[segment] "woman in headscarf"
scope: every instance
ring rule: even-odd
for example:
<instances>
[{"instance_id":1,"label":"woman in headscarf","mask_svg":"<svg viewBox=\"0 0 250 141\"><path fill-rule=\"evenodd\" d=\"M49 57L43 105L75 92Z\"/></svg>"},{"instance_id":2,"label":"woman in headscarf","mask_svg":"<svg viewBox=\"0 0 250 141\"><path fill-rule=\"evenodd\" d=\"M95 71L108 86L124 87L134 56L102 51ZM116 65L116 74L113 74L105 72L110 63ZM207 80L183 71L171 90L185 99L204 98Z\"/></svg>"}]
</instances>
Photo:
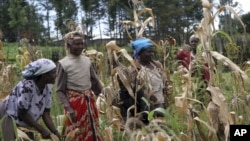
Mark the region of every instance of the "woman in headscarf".
<instances>
[{"instance_id":1,"label":"woman in headscarf","mask_svg":"<svg viewBox=\"0 0 250 141\"><path fill-rule=\"evenodd\" d=\"M181 63L188 71L189 67L189 66L193 59L194 60L198 58L196 56L197 52L197 48L200 41L198 37L199 36L193 35L191 35L189 39L190 48L188 49L183 49L179 50L177 54L177 59L182 62ZM204 66L202 70L201 69L202 76L206 83L210 80L210 75L208 69L208 64L206 63L204 63ZM204 57L203 53L201 57Z\"/></svg>"},{"instance_id":2,"label":"woman in headscarf","mask_svg":"<svg viewBox=\"0 0 250 141\"><path fill-rule=\"evenodd\" d=\"M198 86L197 87L195 90L196 98L202 102L208 102L210 98L209 97L211 96L207 95L206 96L207 91L206 89L210 80L210 76L207 60L209 59L205 56L207 56L205 52L199 52L198 48L199 46L200 40L198 36L194 34L190 36L189 41L190 48L188 49L181 49L177 52L177 56L176 57L182 66L187 70L191 71L191 76L196 79L193 79L193 82L196 82ZM203 67L198 67L201 66Z\"/></svg>"},{"instance_id":3,"label":"woman in headscarf","mask_svg":"<svg viewBox=\"0 0 250 141\"><path fill-rule=\"evenodd\" d=\"M73 31L65 35L64 39L67 55L63 59L59 60L58 65L57 72L58 76L56 81L57 85L57 94L61 103L64 105L65 113L68 117L65 123L66 125L66 133L73 131L78 130L73 139L73 140L78 141L101 141L101 136L99 130L99 125L98 112L97 107L95 103L95 96L99 95L102 90L102 86L97 76L90 60L88 57L82 55L83 50L85 49L83 36L81 33Z\"/></svg>"},{"instance_id":4,"label":"woman in headscarf","mask_svg":"<svg viewBox=\"0 0 250 141\"><path fill-rule=\"evenodd\" d=\"M154 47L151 41L151 40L144 38L139 38L132 42L131 46L134 51L134 55L133 55L136 68L135 68L131 66L129 67L132 84L135 88L135 90L140 87L143 86L140 90L134 91L139 94L138 95L137 101L138 105L137 104L138 108L137 108L139 112L146 111L150 110L149 111L153 110L157 108L166 108L166 101L165 97L167 85L167 78L164 72L163 73L163 68L162 64L158 61L153 60L154 52ZM139 118L145 123L148 123L147 118L145 115ZM140 99L144 97L150 104L149 108L145 108L147 107L145 103L146 102ZM159 113L155 112L155 116L164 116ZM127 100L123 99L123 101L125 104ZM122 91L127 91L121 87ZM124 97L121 93L120 95Z\"/></svg>"},{"instance_id":5,"label":"woman in headscarf","mask_svg":"<svg viewBox=\"0 0 250 141\"><path fill-rule=\"evenodd\" d=\"M38 131L44 139L51 139L51 133L55 134L60 139L60 135L57 130L54 124L50 115L50 111L52 99L52 86L55 82L56 74L56 66L53 61L48 59L42 58L28 64L25 68L21 73L24 79L19 82L13 89L9 95L1 102L0 107L0 115L3 119L3 122L1 126L3 138L4 141L13 141L17 138L16 134L14 130L14 126L26 127L30 127ZM38 123L41 116L47 128ZM31 139L35 136L28 134Z\"/></svg>"},{"instance_id":6,"label":"woman in headscarf","mask_svg":"<svg viewBox=\"0 0 250 141\"><path fill-rule=\"evenodd\" d=\"M163 67L161 63L160 62L153 59L154 53L154 47L150 39L139 38L131 43L131 47L135 52L134 56L135 58L135 63L137 67L136 69L139 71L136 78L137 78L137 83L140 84L145 83L144 92L145 95L150 102L150 110L152 110L159 107L166 108L166 103L164 95L164 91L167 85L167 78L164 72L163 71Z\"/></svg>"}]
</instances>

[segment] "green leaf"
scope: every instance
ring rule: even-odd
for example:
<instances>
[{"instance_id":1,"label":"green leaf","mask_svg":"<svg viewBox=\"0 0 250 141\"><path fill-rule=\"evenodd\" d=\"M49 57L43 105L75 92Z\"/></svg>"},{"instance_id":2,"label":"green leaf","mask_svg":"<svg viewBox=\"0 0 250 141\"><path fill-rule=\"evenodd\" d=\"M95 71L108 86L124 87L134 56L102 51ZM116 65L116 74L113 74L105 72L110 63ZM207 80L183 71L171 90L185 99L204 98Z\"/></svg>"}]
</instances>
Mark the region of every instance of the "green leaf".
<instances>
[{"instance_id":1,"label":"green leaf","mask_svg":"<svg viewBox=\"0 0 250 141\"><path fill-rule=\"evenodd\" d=\"M166 112L167 111L163 108L158 108L154 109L154 110L149 112L148 116L148 120L152 120L154 115L155 111L163 113L165 117L167 115Z\"/></svg>"},{"instance_id":2,"label":"green leaf","mask_svg":"<svg viewBox=\"0 0 250 141\"><path fill-rule=\"evenodd\" d=\"M146 98L144 97L140 98L145 102L148 107L150 106L150 104Z\"/></svg>"}]
</instances>

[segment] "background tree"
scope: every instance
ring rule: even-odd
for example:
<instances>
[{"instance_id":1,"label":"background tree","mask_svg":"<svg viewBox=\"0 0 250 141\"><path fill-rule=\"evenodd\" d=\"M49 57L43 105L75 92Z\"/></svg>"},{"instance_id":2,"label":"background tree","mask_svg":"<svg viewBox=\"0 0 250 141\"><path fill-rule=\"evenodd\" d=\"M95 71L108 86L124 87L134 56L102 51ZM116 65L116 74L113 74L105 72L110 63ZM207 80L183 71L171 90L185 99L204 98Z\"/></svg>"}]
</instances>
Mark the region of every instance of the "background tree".
<instances>
[{"instance_id":1,"label":"background tree","mask_svg":"<svg viewBox=\"0 0 250 141\"><path fill-rule=\"evenodd\" d=\"M246 32L249 33L250 33L250 12L247 13L242 15L241 18L246 27ZM241 33L243 32L243 30L242 26L237 26L238 32ZM239 25L239 22L238 23Z\"/></svg>"},{"instance_id":2,"label":"background tree","mask_svg":"<svg viewBox=\"0 0 250 141\"><path fill-rule=\"evenodd\" d=\"M11 19L8 11L9 4L9 0L1 0L0 3L0 29L2 30L3 34L3 41L6 40L6 41L10 41L12 42L16 40L14 30L10 27L8 23Z\"/></svg>"},{"instance_id":3,"label":"background tree","mask_svg":"<svg viewBox=\"0 0 250 141\"><path fill-rule=\"evenodd\" d=\"M233 33L236 31L233 31L237 28L232 28L233 26L233 14L228 10L224 10L224 12L220 15L219 16L219 29L224 31L228 33L231 37L232 36L236 33ZM226 5L230 6L234 8L238 6L238 2L236 2L232 0L221 0L220 3L220 5Z\"/></svg>"},{"instance_id":4,"label":"background tree","mask_svg":"<svg viewBox=\"0 0 250 141\"><path fill-rule=\"evenodd\" d=\"M28 39L33 42L38 42L39 40L40 44L43 40L43 43L45 38L46 40L46 30L43 23L45 23L44 22L43 18L42 13L38 13L38 11L35 6L31 5L30 5L26 7L27 18L29 22L23 26L23 31L22 29L21 37L24 37Z\"/></svg>"},{"instance_id":5,"label":"background tree","mask_svg":"<svg viewBox=\"0 0 250 141\"><path fill-rule=\"evenodd\" d=\"M105 16L105 9L103 4L101 0L81 0L80 3L81 7L84 12L83 16L81 17L82 19L82 24L84 24L86 28L86 33L91 39L93 35L94 25L98 24L100 28L100 20L104 18L101 17ZM99 19L99 24L98 22Z\"/></svg>"},{"instance_id":6,"label":"background tree","mask_svg":"<svg viewBox=\"0 0 250 141\"><path fill-rule=\"evenodd\" d=\"M166 37L166 35L170 35L174 37L177 41L178 44L182 44L185 39L188 39L190 34L193 29L193 25L201 20L202 16L202 7L200 1L194 0L172 0L164 1L166 0L151 1L147 0L145 4L147 7L151 7L155 16L156 23L156 27L155 36L156 40L162 39Z\"/></svg>"},{"instance_id":7,"label":"background tree","mask_svg":"<svg viewBox=\"0 0 250 141\"><path fill-rule=\"evenodd\" d=\"M121 26L119 22L123 20L132 20L133 17L132 12L132 4L127 1L113 0L104 0L104 2L107 8L107 22L104 23L108 26L107 31L107 33L113 37L117 38L115 39L120 39L127 40L124 42L127 42L128 38L127 34L124 32L120 32L123 31L124 31L124 27ZM132 29L131 27L131 31L132 33Z\"/></svg>"},{"instance_id":8,"label":"background tree","mask_svg":"<svg viewBox=\"0 0 250 141\"><path fill-rule=\"evenodd\" d=\"M63 35L68 32L68 31L64 23L66 19L71 19L75 21L77 17L77 9L78 9L77 5L74 0L50 0L52 1L55 8L56 13L56 17L55 24L57 32L57 36L62 35ZM61 33L58 33L59 32Z\"/></svg>"},{"instance_id":9,"label":"background tree","mask_svg":"<svg viewBox=\"0 0 250 141\"><path fill-rule=\"evenodd\" d=\"M9 0L10 4L8 10L10 18L10 22L9 20L8 22L11 28L13 28L17 31L16 35L17 39L18 42L20 38L20 32L24 25L26 25L28 22L27 14L25 10L25 8L28 4L23 0Z\"/></svg>"},{"instance_id":10,"label":"background tree","mask_svg":"<svg viewBox=\"0 0 250 141\"><path fill-rule=\"evenodd\" d=\"M45 14L43 16L46 23L46 29L45 38L48 38L50 41L51 37L50 32L51 32L51 28L50 23L51 17L50 13L54 7L53 8L53 4L51 0L39 0L38 2L38 6L42 7L38 9L41 11L45 11Z\"/></svg>"}]
</instances>

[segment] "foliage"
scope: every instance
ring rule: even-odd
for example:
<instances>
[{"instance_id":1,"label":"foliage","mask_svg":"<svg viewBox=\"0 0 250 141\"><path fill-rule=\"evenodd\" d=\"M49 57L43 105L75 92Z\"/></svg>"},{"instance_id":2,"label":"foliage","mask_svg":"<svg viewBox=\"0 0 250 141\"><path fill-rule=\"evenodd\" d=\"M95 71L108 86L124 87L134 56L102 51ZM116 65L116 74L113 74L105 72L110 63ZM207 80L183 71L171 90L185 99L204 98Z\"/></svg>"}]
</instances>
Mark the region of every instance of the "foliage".
<instances>
[{"instance_id":1,"label":"foliage","mask_svg":"<svg viewBox=\"0 0 250 141\"><path fill-rule=\"evenodd\" d=\"M112 70L118 65L126 65L131 62L131 56L127 56L133 52L128 53L127 51L131 51L129 47L119 48L113 41L106 45L106 50L102 47L94 47L88 48L103 52L103 57L99 67L98 74L110 93L105 97L101 97L105 105L101 105L105 114L101 116L100 121L102 133L107 140L121 140L139 139L145 139L156 137L160 137L170 135L173 140L179 140L183 141L190 140L225 140L228 136L228 124L249 124L249 102L250 98L249 93L249 62L245 62L248 58L243 59L237 65L234 61L240 54L244 54L247 50L234 42L237 39L231 37L227 32L213 30L210 25L212 20L208 9L204 14L204 18L197 28L196 32L199 36L201 40L201 47L198 54L206 53L209 57L209 69L211 76L211 80L208 84L208 87L202 87L202 94L206 95L204 101L197 98L197 89L201 81L195 77L201 77L201 73L192 77L192 72L177 66L178 62L175 59L175 54L179 47L172 44L163 44L156 42L157 50L156 48L157 57L165 65L165 69L170 72L169 78L172 89L170 93L173 97L168 108L163 110L157 110L165 114L165 118L159 120L152 117L153 111L150 111L149 118L151 122L148 126L144 126L130 132L125 127L124 131L119 122L119 114L115 113L118 109L112 106L112 99L116 96L117 92L116 78L114 74L117 72L122 73L122 69ZM49 58L53 58L53 51L55 55L56 60L65 55L63 47L40 47L36 47L42 50L44 57ZM17 53L17 45L13 45L5 44L3 50L8 62L12 55L14 59L11 63L15 63L15 57ZM53 108L52 112L55 117L63 112L62 108L57 101L54 93L53 95ZM194 66L190 66L191 70L195 70L201 68L201 60L197 59ZM220 45L219 49L217 44L212 44L213 41L218 39L226 42ZM210 8L207 3L203 3L204 9ZM222 126L223 130L216 128ZM157 134L159 130L163 134ZM237 38L242 38L240 34ZM245 45L246 41L241 43ZM54 120L58 122L56 118ZM218 125L217 123L223 123ZM93 58L99 60L98 58Z\"/></svg>"},{"instance_id":2,"label":"foliage","mask_svg":"<svg viewBox=\"0 0 250 141\"><path fill-rule=\"evenodd\" d=\"M167 37L165 36L170 35L175 38L178 45L182 44L183 40L187 40L188 38L195 28L195 25L201 20L202 16L202 8L200 5L200 1L188 0L170 0L166 1L162 0L154 1L147 0L145 3L147 6L152 8L154 13L156 16L155 20L160 22L156 22L156 27L158 27L154 33L156 34L151 38L158 40ZM167 12L162 12L162 11L166 11Z\"/></svg>"},{"instance_id":3,"label":"foliage","mask_svg":"<svg viewBox=\"0 0 250 141\"><path fill-rule=\"evenodd\" d=\"M71 19L75 20L77 15L77 6L75 1L73 0L54 0L53 2L52 0L54 7L55 5L55 9L57 16L57 17L55 21L55 23L57 31L60 31L61 35L63 35L67 33L68 32L64 22L65 22L66 19Z\"/></svg>"},{"instance_id":4,"label":"foliage","mask_svg":"<svg viewBox=\"0 0 250 141\"><path fill-rule=\"evenodd\" d=\"M26 16L27 14L25 12L24 6L26 5L24 1L22 0L10 0L10 6L8 10L11 18L11 21L9 21L10 27L16 27L17 29L24 25L28 22L28 20Z\"/></svg>"},{"instance_id":5,"label":"foliage","mask_svg":"<svg viewBox=\"0 0 250 141\"><path fill-rule=\"evenodd\" d=\"M249 33L250 33L250 27L249 29L250 25L250 22L249 24L250 18L250 12L248 13L247 13L241 16L243 22L245 23L246 27L249 27L247 28L246 28L246 32ZM241 30L242 32L242 29L243 28L239 27Z\"/></svg>"},{"instance_id":6,"label":"foliage","mask_svg":"<svg viewBox=\"0 0 250 141\"><path fill-rule=\"evenodd\" d=\"M11 1L3 0L0 5L1 13L5 13L0 18L0 29L2 29L4 33L4 38L8 41L17 41L17 28L12 28L8 23L13 20L14 13L12 14L6 9L13 9L11 11L17 10L19 15L24 13L24 16L18 16L21 21L25 21L25 19L29 21L24 24L16 24L19 28L20 32L20 36L28 38L30 40L34 38L37 42L51 42L52 39L50 31L54 31L55 39L60 39L60 35L64 35L67 31L65 24L65 19L72 19L85 25L87 34L91 39L96 26L107 25L108 28L101 28L99 33L104 32L110 36L124 40L128 40L123 27L119 25L121 20L128 19L133 19L131 10L132 6L130 1L126 1L111 0L113 1L99 0L78 1L72 0L68 1L62 0L50 0L18 1L22 3L17 7L11 8ZM171 1L159 0L157 2L153 1L144 0L145 5L152 8L152 9L155 14L154 18L157 22L154 30L150 25L148 25L144 34L150 38L157 42L168 35L170 35L175 38L178 45L180 45L185 42L196 27L198 22L202 17L202 8L199 1L190 0L186 1L172 0ZM221 28L225 27L225 33L235 25L232 19L228 19L229 22L224 22L221 17ZM230 3L228 2L232 2L227 0L220 4L224 5L226 2L234 6L234 2ZM235 29L232 33L230 30L230 36L231 35L239 32ZM55 29L52 29L51 22L55 22ZM52 15L52 9L55 9L56 15ZM227 23L231 25L225 26L223 25ZM167 12L161 12L166 10L167 8ZM13 15L11 19L10 15Z\"/></svg>"}]
</instances>

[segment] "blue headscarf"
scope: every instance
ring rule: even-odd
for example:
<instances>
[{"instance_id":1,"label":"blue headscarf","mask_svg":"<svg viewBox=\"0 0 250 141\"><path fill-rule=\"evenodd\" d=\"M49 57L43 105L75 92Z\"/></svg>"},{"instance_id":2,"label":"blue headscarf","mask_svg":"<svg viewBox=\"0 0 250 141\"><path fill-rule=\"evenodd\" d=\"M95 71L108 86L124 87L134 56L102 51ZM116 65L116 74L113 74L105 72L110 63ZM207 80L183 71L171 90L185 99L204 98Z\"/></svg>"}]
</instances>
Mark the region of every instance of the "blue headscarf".
<instances>
[{"instance_id":1,"label":"blue headscarf","mask_svg":"<svg viewBox=\"0 0 250 141\"><path fill-rule=\"evenodd\" d=\"M52 60L48 59L43 58L39 59L35 61L30 63L26 66L24 71L21 72L21 75L26 79L31 80L35 80L37 77L38 76L45 73L50 71L54 69L55 67L56 69L56 65L55 64Z\"/></svg>"},{"instance_id":2,"label":"blue headscarf","mask_svg":"<svg viewBox=\"0 0 250 141\"><path fill-rule=\"evenodd\" d=\"M138 56L138 55L142 49L145 49L153 46L153 45L151 41L151 40L144 38L139 38L137 39L131 43L131 46L134 51L135 49L135 52L134 57L137 58Z\"/></svg>"}]
</instances>

